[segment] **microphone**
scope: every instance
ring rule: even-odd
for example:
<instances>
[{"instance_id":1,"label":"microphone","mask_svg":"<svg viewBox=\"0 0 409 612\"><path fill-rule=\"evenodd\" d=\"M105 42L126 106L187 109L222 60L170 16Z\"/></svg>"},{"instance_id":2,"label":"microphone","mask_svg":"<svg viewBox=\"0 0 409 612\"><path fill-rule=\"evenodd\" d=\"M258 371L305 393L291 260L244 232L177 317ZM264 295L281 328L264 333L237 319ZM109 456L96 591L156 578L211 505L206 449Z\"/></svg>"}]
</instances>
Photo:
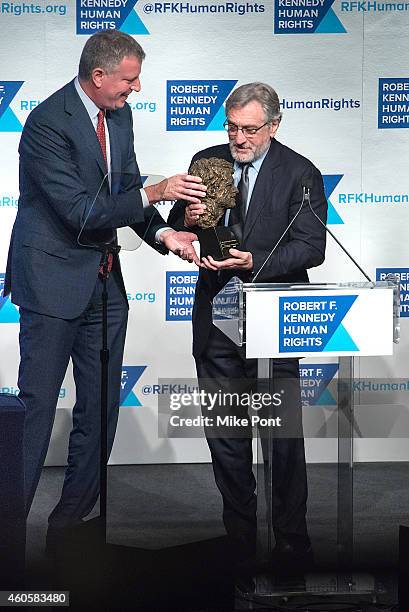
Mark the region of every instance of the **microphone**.
<instances>
[{"instance_id":1,"label":"microphone","mask_svg":"<svg viewBox=\"0 0 409 612\"><path fill-rule=\"evenodd\" d=\"M304 193L308 193L308 199L310 196L310 190L312 189L313 185L312 177L308 177L304 179L303 179L301 183L303 190L303 196L304 194Z\"/></svg>"},{"instance_id":2,"label":"microphone","mask_svg":"<svg viewBox=\"0 0 409 612\"><path fill-rule=\"evenodd\" d=\"M319 222L331 236L348 257L359 270L362 274L370 283L374 284L370 277L368 275L349 252L342 244L339 240L327 226L320 218L313 209L311 205L310 196L310 191L312 188L312 177L307 178L302 180L303 197L303 201L306 201L310 210Z\"/></svg>"}]
</instances>

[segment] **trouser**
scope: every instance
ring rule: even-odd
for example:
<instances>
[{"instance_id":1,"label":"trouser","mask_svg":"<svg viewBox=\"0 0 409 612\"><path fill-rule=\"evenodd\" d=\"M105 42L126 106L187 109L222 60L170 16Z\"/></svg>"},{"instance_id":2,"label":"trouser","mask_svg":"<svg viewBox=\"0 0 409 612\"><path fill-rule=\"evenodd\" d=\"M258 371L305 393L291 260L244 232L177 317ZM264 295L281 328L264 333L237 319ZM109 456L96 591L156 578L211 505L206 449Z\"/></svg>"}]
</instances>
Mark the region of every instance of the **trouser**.
<instances>
[{"instance_id":1,"label":"trouser","mask_svg":"<svg viewBox=\"0 0 409 612\"><path fill-rule=\"evenodd\" d=\"M38 483L48 448L61 386L71 357L76 391L76 400L72 415L72 428L69 439L68 458L61 498L49 518L50 525L61 527L78 522L90 512L95 504L99 494L100 428L100 351L102 343L102 280L98 277L90 302L81 316L72 320L65 320L40 314L20 308L20 353L21 357L18 383L20 395L27 407L24 438L25 486L26 511L29 512ZM108 452L112 448L118 417L121 371L128 312L126 299L121 290L116 270L108 280L108 348L110 352L109 372L108 421Z\"/></svg>"},{"instance_id":2,"label":"trouser","mask_svg":"<svg viewBox=\"0 0 409 612\"><path fill-rule=\"evenodd\" d=\"M274 360L274 382L277 389L283 387L291 392L284 398L280 412L283 418L291 419L293 426L289 428L292 437L286 438L274 437L272 447L272 521L276 542L283 542L298 546L305 546L309 544L306 521L307 484L304 445L302 430L298 359ZM215 480L223 498L223 519L226 530L231 539L245 554L254 554L256 539L256 483L252 468L252 430L250 426L237 431L206 426L205 431L212 458ZM206 350L195 360L200 387L211 394L220 391L245 393L254 390L257 377L257 359L245 359L243 350L236 346L216 328L212 327ZM236 415L243 418L249 415L247 408L237 404L233 409ZM213 423L217 413L225 415L230 411L224 406L217 405L212 411ZM264 456L267 444L265 431L260 432ZM204 416L209 414L206 408L202 409Z\"/></svg>"}]
</instances>

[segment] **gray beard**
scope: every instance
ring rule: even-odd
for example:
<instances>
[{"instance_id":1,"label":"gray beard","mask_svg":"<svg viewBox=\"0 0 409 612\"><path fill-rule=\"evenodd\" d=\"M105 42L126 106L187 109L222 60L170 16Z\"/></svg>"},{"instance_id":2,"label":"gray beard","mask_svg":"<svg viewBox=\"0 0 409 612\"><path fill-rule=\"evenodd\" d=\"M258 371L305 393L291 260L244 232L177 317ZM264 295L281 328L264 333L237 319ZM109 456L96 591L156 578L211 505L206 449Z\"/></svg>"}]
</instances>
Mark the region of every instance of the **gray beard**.
<instances>
[{"instance_id":1,"label":"gray beard","mask_svg":"<svg viewBox=\"0 0 409 612\"><path fill-rule=\"evenodd\" d=\"M240 163L251 163L261 158L264 154L269 148L271 144L271 140L264 145L256 147L255 151L251 151L252 157L246 160L246 162L242 162L239 158L237 153L234 148L234 144L231 142L229 142L229 146L231 154L234 160ZM248 149L245 151L249 151Z\"/></svg>"}]
</instances>

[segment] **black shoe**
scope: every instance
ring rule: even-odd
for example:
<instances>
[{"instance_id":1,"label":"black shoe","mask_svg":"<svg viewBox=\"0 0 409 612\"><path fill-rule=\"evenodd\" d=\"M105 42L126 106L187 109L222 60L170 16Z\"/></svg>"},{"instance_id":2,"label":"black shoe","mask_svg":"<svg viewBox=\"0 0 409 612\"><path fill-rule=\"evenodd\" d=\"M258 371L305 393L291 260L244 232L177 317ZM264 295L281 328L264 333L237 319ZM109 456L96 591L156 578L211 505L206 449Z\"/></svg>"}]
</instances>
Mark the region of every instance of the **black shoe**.
<instances>
[{"instance_id":1,"label":"black shoe","mask_svg":"<svg viewBox=\"0 0 409 612\"><path fill-rule=\"evenodd\" d=\"M276 544L271 556L272 570L278 574L285 575L296 575L301 574L306 571L310 571L313 567L314 559L312 548L310 544L306 545L294 545L288 542L284 541Z\"/></svg>"},{"instance_id":2,"label":"black shoe","mask_svg":"<svg viewBox=\"0 0 409 612\"><path fill-rule=\"evenodd\" d=\"M255 583L254 578L257 574L257 566L255 553L250 555L237 556L232 562L234 577L234 583L237 596L241 597L255 592Z\"/></svg>"},{"instance_id":3,"label":"black shoe","mask_svg":"<svg viewBox=\"0 0 409 612\"><path fill-rule=\"evenodd\" d=\"M58 556L61 556L66 553L68 549L72 547L76 538L75 536L78 526L69 526L56 528L56 527L49 526L47 531L45 553L48 558L54 558Z\"/></svg>"},{"instance_id":4,"label":"black shoe","mask_svg":"<svg viewBox=\"0 0 409 612\"><path fill-rule=\"evenodd\" d=\"M235 578L235 588L237 596L244 597L254 593L255 591L255 583L254 579L250 576L241 575Z\"/></svg>"},{"instance_id":5,"label":"black shoe","mask_svg":"<svg viewBox=\"0 0 409 612\"><path fill-rule=\"evenodd\" d=\"M96 549L100 543L100 533L98 527L94 521L79 521L62 527L58 527L49 526L46 537L46 545L45 552L46 556L52 559L58 557L65 557L85 550Z\"/></svg>"}]
</instances>

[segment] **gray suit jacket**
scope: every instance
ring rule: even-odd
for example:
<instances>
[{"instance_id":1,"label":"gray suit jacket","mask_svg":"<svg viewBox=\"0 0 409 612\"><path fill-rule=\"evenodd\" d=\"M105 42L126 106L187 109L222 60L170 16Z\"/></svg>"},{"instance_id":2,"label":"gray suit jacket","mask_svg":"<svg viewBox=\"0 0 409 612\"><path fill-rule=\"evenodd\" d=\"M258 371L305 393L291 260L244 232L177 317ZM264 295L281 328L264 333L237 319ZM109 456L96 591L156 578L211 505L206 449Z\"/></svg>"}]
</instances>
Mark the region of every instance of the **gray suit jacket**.
<instances>
[{"instance_id":1,"label":"gray suit jacket","mask_svg":"<svg viewBox=\"0 0 409 612\"><path fill-rule=\"evenodd\" d=\"M25 125L19 146L20 160L20 193L19 206L11 238L4 289L4 296L11 292L11 301L25 308L46 315L69 319L79 316L87 306L95 285L102 253L94 246L112 239L116 227L130 226L153 247L156 230L167 225L153 207L144 210L139 189L142 185L134 151L131 110L128 105L107 114L111 151L112 189L105 178L106 167L93 125L72 81L47 99L31 113ZM78 242L78 237L85 223L85 228ZM90 247L80 246L86 242Z\"/></svg>"}]
</instances>

